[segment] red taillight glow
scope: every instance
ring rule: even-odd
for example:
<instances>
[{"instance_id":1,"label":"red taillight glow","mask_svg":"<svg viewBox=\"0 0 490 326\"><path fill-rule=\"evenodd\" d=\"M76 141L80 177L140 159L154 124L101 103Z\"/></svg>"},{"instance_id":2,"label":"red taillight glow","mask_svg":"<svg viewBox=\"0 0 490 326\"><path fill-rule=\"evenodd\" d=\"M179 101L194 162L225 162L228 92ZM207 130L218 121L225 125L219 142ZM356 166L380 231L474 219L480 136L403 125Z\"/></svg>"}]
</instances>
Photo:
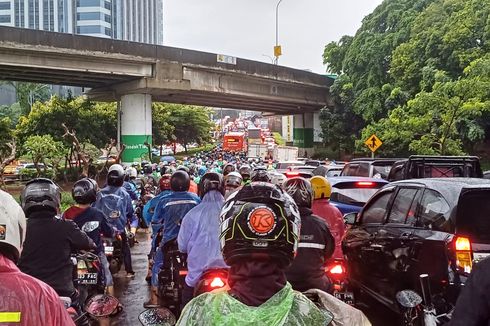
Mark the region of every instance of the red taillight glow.
<instances>
[{"instance_id":1,"label":"red taillight glow","mask_svg":"<svg viewBox=\"0 0 490 326\"><path fill-rule=\"evenodd\" d=\"M210 285L213 288L221 288L225 286L225 284L221 278L217 277L215 277L212 281Z\"/></svg>"},{"instance_id":2,"label":"red taillight glow","mask_svg":"<svg viewBox=\"0 0 490 326\"><path fill-rule=\"evenodd\" d=\"M287 172L285 173L287 177L295 177L299 176L299 172Z\"/></svg>"},{"instance_id":3,"label":"red taillight glow","mask_svg":"<svg viewBox=\"0 0 490 326\"><path fill-rule=\"evenodd\" d=\"M181 270L180 272L179 270L179 275L182 276L184 276L188 274L188 271L186 270Z\"/></svg>"},{"instance_id":4,"label":"red taillight glow","mask_svg":"<svg viewBox=\"0 0 490 326\"><path fill-rule=\"evenodd\" d=\"M361 181L356 183L358 185L356 186L363 187L371 187L375 185L375 183L373 182L365 181Z\"/></svg>"},{"instance_id":5,"label":"red taillight glow","mask_svg":"<svg viewBox=\"0 0 490 326\"><path fill-rule=\"evenodd\" d=\"M336 275L340 275L344 273L344 269L342 265L340 264L336 264L329 267L328 273Z\"/></svg>"}]
</instances>

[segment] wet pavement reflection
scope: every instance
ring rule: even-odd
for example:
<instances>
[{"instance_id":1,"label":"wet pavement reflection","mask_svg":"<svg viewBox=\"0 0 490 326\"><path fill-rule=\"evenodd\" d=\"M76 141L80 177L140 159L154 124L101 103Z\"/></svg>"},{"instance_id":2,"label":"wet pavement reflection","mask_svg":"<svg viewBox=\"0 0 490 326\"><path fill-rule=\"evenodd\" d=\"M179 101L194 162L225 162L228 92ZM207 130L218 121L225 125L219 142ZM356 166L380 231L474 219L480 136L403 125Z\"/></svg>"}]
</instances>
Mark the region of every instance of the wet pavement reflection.
<instances>
[{"instance_id":1,"label":"wet pavement reflection","mask_svg":"<svg viewBox=\"0 0 490 326\"><path fill-rule=\"evenodd\" d=\"M136 237L139 242L131 249L132 255L132 262L135 273L134 279L126 278L126 273L123 267L119 273L114 275L115 290L115 294L125 309L111 321L111 325L124 326L135 326L140 325L138 318L139 314L144 311L143 304L149 297L149 286L145 279L147 272L147 255L150 249L150 234L145 233L145 230L138 230Z\"/></svg>"}]
</instances>

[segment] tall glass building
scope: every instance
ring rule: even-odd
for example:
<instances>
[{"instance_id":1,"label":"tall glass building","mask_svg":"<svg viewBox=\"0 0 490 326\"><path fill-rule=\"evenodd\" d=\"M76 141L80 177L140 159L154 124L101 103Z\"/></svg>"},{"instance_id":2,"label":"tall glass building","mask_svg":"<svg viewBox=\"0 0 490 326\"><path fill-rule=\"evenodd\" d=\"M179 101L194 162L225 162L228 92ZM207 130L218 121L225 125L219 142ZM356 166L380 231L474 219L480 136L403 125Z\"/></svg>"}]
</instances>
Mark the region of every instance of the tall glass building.
<instances>
[{"instance_id":1,"label":"tall glass building","mask_svg":"<svg viewBox=\"0 0 490 326\"><path fill-rule=\"evenodd\" d=\"M0 0L0 25L44 30L49 31L71 33L154 44L163 44L163 0Z\"/></svg>"}]
</instances>

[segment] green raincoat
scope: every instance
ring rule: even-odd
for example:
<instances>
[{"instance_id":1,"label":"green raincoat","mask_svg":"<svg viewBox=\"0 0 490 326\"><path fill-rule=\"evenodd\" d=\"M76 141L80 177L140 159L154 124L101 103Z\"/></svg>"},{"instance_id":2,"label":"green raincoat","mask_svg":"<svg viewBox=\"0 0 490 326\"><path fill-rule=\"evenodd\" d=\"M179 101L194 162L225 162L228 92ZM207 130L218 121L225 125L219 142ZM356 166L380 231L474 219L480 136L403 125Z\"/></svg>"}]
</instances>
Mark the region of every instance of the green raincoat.
<instances>
[{"instance_id":1,"label":"green raincoat","mask_svg":"<svg viewBox=\"0 0 490 326\"><path fill-rule=\"evenodd\" d=\"M282 326L298 326L296 325L320 326L329 325L333 318L332 314L326 310L321 310L313 303L302 294L292 289L291 285L288 282L285 287L274 295L265 303L258 307L247 306L231 296L225 291L202 294L191 301L184 309L177 325L196 326L216 325L237 326L253 325Z\"/></svg>"}]
</instances>

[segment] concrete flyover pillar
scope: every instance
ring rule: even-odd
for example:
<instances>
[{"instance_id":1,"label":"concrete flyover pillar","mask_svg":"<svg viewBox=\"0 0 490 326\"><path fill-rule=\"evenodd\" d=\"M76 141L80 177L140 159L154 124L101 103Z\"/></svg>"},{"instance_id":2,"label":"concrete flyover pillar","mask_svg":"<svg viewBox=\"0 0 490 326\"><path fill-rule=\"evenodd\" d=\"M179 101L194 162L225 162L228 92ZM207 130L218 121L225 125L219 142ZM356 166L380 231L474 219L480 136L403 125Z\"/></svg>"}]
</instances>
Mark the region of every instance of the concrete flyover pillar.
<instances>
[{"instance_id":1,"label":"concrete flyover pillar","mask_svg":"<svg viewBox=\"0 0 490 326\"><path fill-rule=\"evenodd\" d=\"M125 95L121 97L121 143L126 146L122 156L122 163L128 163L148 159L148 148L144 143L152 144L152 99L150 94L132 94L130 95Z\"/></svg>"},{"instance_id":2,"label":"concrete flyover pillar","mask_svg":"<svg viewBox=\"0 0 490 326\"><path fill-rule=\"evenodd\" d=\"M314 151L314 120L313 113L304 113L295 115L294 116L294 139L293 144L299 148L299 157L311 157Z\"/></svg>"}]
</instances>

